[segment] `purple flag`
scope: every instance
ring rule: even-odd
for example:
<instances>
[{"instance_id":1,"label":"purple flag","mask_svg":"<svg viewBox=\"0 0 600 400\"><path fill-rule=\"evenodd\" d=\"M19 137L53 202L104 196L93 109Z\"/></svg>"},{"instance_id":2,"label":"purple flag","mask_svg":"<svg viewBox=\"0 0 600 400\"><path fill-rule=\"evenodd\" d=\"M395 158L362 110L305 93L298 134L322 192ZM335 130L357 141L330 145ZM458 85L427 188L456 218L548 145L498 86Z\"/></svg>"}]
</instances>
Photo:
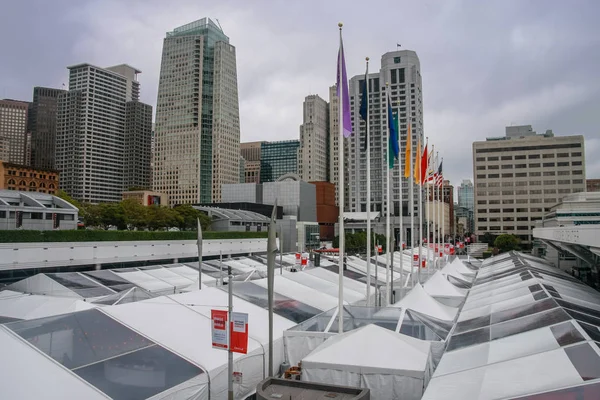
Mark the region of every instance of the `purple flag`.
<instances>
[{"instance_id":1,"label":"purple flag","mask_svg":"<svg viewBox=\"0 0 600 400\"><path fill-rule=\"evenodd\" d=\"M340 36L340 49L338 53L337 80L337 91L338 99L340 96L340 85L342 88L342 100L341 104L342 108L343 134L346 138L352 135L352 127L350 110L349 95L348 83L345 62L343 47L343 43ZM341 63L341 69L342 75L340 81L340 61Z\"/></svg>"}]
</instances>

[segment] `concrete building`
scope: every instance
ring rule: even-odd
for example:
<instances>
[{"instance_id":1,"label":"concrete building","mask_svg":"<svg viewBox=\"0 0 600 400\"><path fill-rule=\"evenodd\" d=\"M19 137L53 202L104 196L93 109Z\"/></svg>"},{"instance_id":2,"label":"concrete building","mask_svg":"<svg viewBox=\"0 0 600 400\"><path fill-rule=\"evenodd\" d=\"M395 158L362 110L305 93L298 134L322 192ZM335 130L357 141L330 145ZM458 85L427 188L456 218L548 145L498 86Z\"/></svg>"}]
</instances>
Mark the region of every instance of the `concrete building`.
<instances>
[{"instance_id":1,"label":"concrete building","mask_svg":"<svg viewBox=\"0 0 600 400\"><path fill-rule=\"evenodd\" d=\"M6 156L6 145L8 142L8 159L2 159L6 161L16 164L25 165L27 160L26 154L27 140L27 123L29 103L27 102L6 99L0 101L0 138L3 138L3 151Z\"/></svg>"},{"instance_id":2,"label":"concrete building","mask_svg":"<svg viewBox=\"0 0 600 400\"><path fill-rule=\"evenodd\" d=\"M397 227L401 207L405 218L404 227L410 226L410 215L418 219L418 205L419 191L416 185L414 189L414 210L410 211L409 192L409 183L403 178L403 197L399 198L399 173L404 171L404 156L409 121L411 125L411 143L413 156L416 151L418 138L424 146L423 133L423 100L421 70L418 55L413 51L404 50L385 53L381 58L381 67L379 71L369 75L370 140L369 145L371 160L371 203L373 211L379 211L385 216L388 205L395 218ZM348 206L345 211L354 212L366 212L367 203L366 192L366 152L362 149L366 131L366 124L359 116L364 74L353 77L350 81L350 91L353 128L353 135L347 141L347 151L346 166L349 177L346 183L348 188ZM388 142L388 103L385 83L389 83L389 94L393 112L398 114L400 136L401 142L400 151L402 155L400 163L396 162L390 179L392 198L392 205L387 200L386 175L389 169L387 160Z\"/></svg>"},{"instance_id":3,"label":"concrete building","mask_svg":"<svg viewBox=\"0 0 600 400\"><path fill-rule=\"evenodd\" d=\"M586 191L589 192L599 192L600 190L600 179L587 179L586 182Z\"/></svg>"},{"instance_id":4,"label":"concrete building","mask_svg":"<svg viewBox=\"0 0 600 400\"><path fill-rule=\"evenodd\" d=\"M246 210L232 209L204 206L194 206L194 208L204 213L211 218L211 230L222 232L267 232L269 226L270 218L258 213Z\"/></svg>"},{"instance_id":5,"label":"concrete building","mask_svg":"<svg viewBox=\"0 0 600 400\"><path fill-rule=\"evenodd\" d=\"M4 189L25 192L35 192L53 194L58 190L59 184L59 172L55 170L45 169L36 169L25 165L21 165L0 161L0 189Z\"/></svg>"},{"instance_id":6,"label":"concrete building","mask_svg":"<svg viewBox=\"0 0 600 400\"><path fill-rule=\"evenodd\" d=\"M462 181L461 185L457 187L458 202L458 206L473 210L474 206L474 187L472 181L467 179Z\"/></svg>"},{"instance_id":7,"label":"concrete building","mask_svg":"<svg viewBox=\"0 0 600 400\"><path fill-rule=\"evenodd\" d=\"M530 125L506 128L506 136L498 138L493 138L473 143L473 168L475 192L475 233L480 242L486 233L497 235L505 233L517 235L525 245L530 244L532 231L536 220L540 220L549 209L567 194L585 191L585 156L583 136L571 136L555 137L551 130L541 134L536 134Z\"/></svg>"},{"instance_id":8,"label":"concrete building","mask_svg":"<svg viewBox=\"0 0 600 400\"><path fill-rule=\"evenodd\" d=\"M0 136L0 160L9 160L10 156L10 140L8 137Z\"/></svg>"},{"instance_id":9,"label":"concrete building","mask_svg":"<svg viewBox=\"0 0 600 400\"><path fill-rule=\"evenodd\" d=\"M33 101L29 104L28 119L28 126L27 130L31 133L31 164L33 168L50 169L55 169L56 137L56 128L58 101L58 95L65 93L65 90L42 87L34 87L33 92Z\"/></svg>"},{"instance_id":10,"label":"concrete building","mask_svg":"<svg viewBox=\"0 0 600 400\"><path fill-rule=\"evenodd\" d=\"M305 98L303 106L303 123L300 127L298 157L298 174L303 181L327 181L329 177L328 153L329 137L329 107L328 103L317 95L310 95Z\"/></svg>"},{"instance_id":11,"label":"concrete building","mask_svg":"<svg viewBox=\"0 0 600 400\"><path fill-rule=\"evenodd\" d=\"M319 228L320 240L325 241L330 241L334 239L335 225L339 219L339 208L335 204L335 185L329 182L308 182L316 187L316 199L317 221L319 224Z\"/></svg>"},{"instance_id":12,"label":"concrete building","mask_svg":"<svg viewBox=\"0 0 600 400\"><path fill-rule=\"evenodd\" d=\"M261 149L261 144L264 142L248 142L240 144L240 152L245 161L244 178L242 182L249 183L260 183Z\"/></svg>"},{"instance_id":13,"label":"concrete building","mask_svg":"<svg viewBox=\"0 0 600 400\"><path fill-rule=\"evenodd\" d=\"M56 168L61 171L61 187L75 199L91 203L112 202L120 201L124 190L133 183L147 187L150 175L151 107L138 102L140 86L136 76L142 71L125 64L106 68L102 68L85 63L68 67L70 73L69 80L69 91L58 95L58 103L56 137Z\"/></svg>"},{"instance_id":14,"label":"concrete building","mask_svg":"<svg viewBox=\"0 0 600 400\"><path fill-rule=\"evenodd\" d=\"M221 202L221 185L239 183L240 129L236 64L236 50L220 27L207 17L177 28L167 33L164 39L157 101L153 187L156 191L168 194L171 205L190 203Z\"/></svg>"},{"instance_id":15,"label":"concrete building","mask_svg":"<svg viewBox=\"0 0 600 400\"><path fill-rule=\"evenodd\" d=\"M132 191L127 191L122 193L122 199L127 200L131 199L135 201L144 206L159 205L168 205L168 195L162 193L150 191L142 190L136 190Z\"/></svg>"},{"instance_id":16,"label":"concrete building","mask_svg":"<svg viewBox=\"0 0 600 400\"><path fill-rule=\"evenodd\" d=\"M329 133L329 181L335 185L335 201L337 206L339 206L339 138L339 100L336 91L337 90L336 85L329 87ZM349 200L347 187L348 177L348 170L346 167L344 177L346 183L345 194L345 205L344 209L348 210L348 200ZM346 164L348 162L347 149L348 145L348 141L344 141L344 151Z\"/></svg>"},{"instance_id":17,"label":"concrete building","mask_svg":"<svg viewBox=\"0 0 600 400\"><path fill-rule=\"evenodd\" d=\"M277 181L281 177L287 174L298 174L298 152L300 144L298 140L284 140L286 141L261 142L261 153L260 182L264 183Z\"/></svg>"},{"instance_id":18,"label":"concrete building","mask_svg":"<svg viewBox=\"0 0 600 400\"><path fill-rule=\"evenodd\" d=\"M13 230L17 229L30 230L76 229L77 229L78 217L78 209L71 204L55 196L49 194L26 192L22 192L11 190L0 190L0 230Z\"/></svg>"}]
</instances>

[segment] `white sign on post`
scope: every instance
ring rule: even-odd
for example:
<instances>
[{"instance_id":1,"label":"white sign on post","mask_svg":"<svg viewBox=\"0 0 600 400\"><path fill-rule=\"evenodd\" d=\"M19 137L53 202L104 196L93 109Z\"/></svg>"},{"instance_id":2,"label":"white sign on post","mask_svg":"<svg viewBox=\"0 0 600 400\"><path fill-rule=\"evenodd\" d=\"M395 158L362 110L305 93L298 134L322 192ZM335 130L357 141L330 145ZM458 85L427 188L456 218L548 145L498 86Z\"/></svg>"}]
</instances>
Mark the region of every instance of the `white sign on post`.
<instances>
[{"instance_id":1,"label":"white sign on post","mask_svg":"<svg viewBox=\"0 0 600 400\"><path fill-rule=\"evenodd\" d=\"M227 327L228 323L228 312L221 310L211 310L212 330L212 344L213 348L228 350L228 331Z\"/></svg>"}]
</instances>

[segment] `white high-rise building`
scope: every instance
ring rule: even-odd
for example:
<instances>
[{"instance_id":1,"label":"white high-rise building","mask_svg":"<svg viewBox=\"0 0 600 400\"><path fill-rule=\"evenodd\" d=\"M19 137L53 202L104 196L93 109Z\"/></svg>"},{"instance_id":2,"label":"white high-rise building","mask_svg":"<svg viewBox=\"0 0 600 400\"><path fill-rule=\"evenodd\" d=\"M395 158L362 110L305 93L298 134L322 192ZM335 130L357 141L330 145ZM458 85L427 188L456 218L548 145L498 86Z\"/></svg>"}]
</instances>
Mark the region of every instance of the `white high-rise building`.
<instances>
[{"instance_id":1,"label":"white high-rise building","mask_svg":"<svg viewBox=\"0 0 600 400\"><path fill-rule=\"evenodd\" d=\"M102 68L86 63L69 67L69 90L58 95L56 134L56 167L61 173L59 186L75 199L90 203L117 202L122 199L122 192L130 186L148 187L150 183L150 150L152 115L152 106L138 102L140 86L136 76L140 71L128 65L119 65L107 68Z\"/></svg>"},{"instance_id":2,"label":"white high-rise building","mask_svg":"<svg viewBox=\"0 0 600 400\"><path fill-rule=\"evenodd\" d=\"M189 203L221 202L221 184L238 183L240 179L240 130L235 47L229 44L229 39L211 19L204 18L169 31L164 40L159 85L155 126L155 144L153 182L154 190L168 194L171 205Z\"/></svg>"},{"instance_id":3,"label":"white high-rise building","mask_svg":"<svg viewBox=\"0 0 600 400\"><path fill-rule=\"evenodd\" d=\"M412 143L412 153L414 157L419 138L423 147L423 99L420 63L416 52L407 50L385 53L381 58L381 67L379 71L369 74L370 139L369 146L371 157L371 205L373 211L379 211L385 216L387 205L386 173L388 173L388 107L386 83L389 83L389 92L393 113L398 113L401 143L400 148L401 163L395 162L390 181L392 197L391 212L395 219L397 225L400 207L399 186L399 173L404 171L406 139L409 118L411 122ZM366 131L366 125L359 115L364 75L364 74L352 77L349 87L350 91L353 131L351 138L347 139L346 166L348 173L347 188L348 192L346 212L365 212L367 208L367 198L366 153L363 149ZM409 203L409 183L404 178L402 202L405 217L410 216ZM414 186L414 217L418 219L418 208L419 188Z\"/></svg>"},{"instance_id":4,"label":"white high-rise building","mask_svg":"<svg viewBox=\"0 0 600 400\"><path fill-rule=\"evenodd\" d=\"M307 182L314 181L327 181L329 177L328 153L329 139L329 123L328 119L329 107L328 103L317 95L310 95L305 98L303 106L303 123L300 127L300 146L298 152L298 174L302 180Z\"/></svg>"}]
</instances>

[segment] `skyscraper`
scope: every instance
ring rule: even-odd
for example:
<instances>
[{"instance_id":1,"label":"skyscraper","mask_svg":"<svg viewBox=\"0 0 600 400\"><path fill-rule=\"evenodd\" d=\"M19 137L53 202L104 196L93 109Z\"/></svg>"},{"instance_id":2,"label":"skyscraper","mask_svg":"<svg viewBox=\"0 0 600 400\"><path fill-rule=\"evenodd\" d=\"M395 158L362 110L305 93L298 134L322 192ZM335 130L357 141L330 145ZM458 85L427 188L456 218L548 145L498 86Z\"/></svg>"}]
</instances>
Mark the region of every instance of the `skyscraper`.
<instances>
[{"instance_id":1,"label":"skyscraper","mask_svg":"<svg viewBox=\"0 0 600 400\"><path fill-rule=\"evenodd\" d=\"M7 149L3 150L4 154L8 153L9 159L3 161L8 161L12 163L22 165L26 164L27 126L28 107L30 103L26 102L6 99L0 101L0 141L4 143L2 147Z\"/></svg>"},{"instance_id":2,"label":"skyscraper","mask_svg":"<svg viewBox=\"0 0 600 400\"><path fill-rule=\"evenodd\" d=\"M411 134L412 154L415 154L418 138L423 146L423 116L422 83L419 58L414 51L404 50L385 53L381 58L381 69L376 73L368 74L369 84L370 134L369 147L371 154L371 202L372 210L385 213L387 209L387 199L386 176L389 168L387 159L388 143L387 100L386 83L389 83L389 94L393 111L398 114L401 143L401 163L396 162L390 179L392 199L391 214L397 217L400 209L399 186L399 171L404 171L404 156L409 118L411 123ZM357 212L365 212L367 207L366 188L366 152L362 149L367 126L359 114L364 74L353 77L350 81L350 87L353 133L347 144L346 167L348 171L348 180L349 202L346 211ZM409 184L404 179L402 203L404 217L409 216ZM414 217L418 219L418 186L414 188Z\"/></svg>"},{"instance_id":3,"label":"skyscraper","mask_svg":"<svg viewBox=\"0 0 600 400\"><path fill-rule=\"evenodd\" d=\"M171 204L220 202L221 198L221 184L239 182L240 130L235 47L229 44L229 40L220 27L207 17L169 31L164 40L158 94L155 127L155 144L153 186L156 191L167 193Z\"/></svg>"},{"instance_id":4,"label":"skyscraper","mask_svg":"<svg viewBox=\"0 0 600 400\"><path fill-rule=\"evenodd\" d=\"M485 235L515 234L526 244L531 243L531 234L537 220L541 220L544 215L565 196L570 193L585 192L586 188L584 137L579 135L557 137L549 130L542 134L536 134L530 125L506 127L506 136L493 138L473 143L473 168L475 188L475 232L479 240L483 241Z\"/></svg>"},{"instance_id":5,"label":"skyscraper","mask_svg":"<svg viewBox=\"0 0 600 400\"><path fill-rule=\"evenodd\" d=\"M56 135L56 127L58 96L66 91L64 90L42 87L34 87L33 94L33 100L29 107L28 120L28 130L31 134L31 164L34 168L43 169L55 169Z\"/></svg>"},{"instance_id":6,"label":"skyscraper","mask_svg":"<svg viewBox=\"0 0 600 400\"><path fill-rule=\"evenodd\" d=\"M244 167L244 178L243 182L248 183L260 183L261 157L261 146L263 142L257 141L259 142L248 142L240 144L240 149L241 157L245 160Z\"/></svg>"},{"instance_id":7,"label":"skyscraper","mask_svg":"<svg viewBox=\"0 0 600 400\"><path fill-rule=\"evenodd\" d=\"M129 184L145 186L149 183L151 127L151 107L138 102L140 86L136 76L140 71L125 64L107 68L102 68L86 63L70 66L69 91L58 95L56 138L56 167L61 173L60 187L77 200L94 203L105 202L116 202L122 200L122 193Z\"/></svg>"},{"instance_id":8,"label":"skyscraper","mask_svg":"<svg viewBox=\"0 0 600 400\"><path fill-rule=\"evenodd\" d=\"M474 204L474 192L473 187L474 189L473 183L469 179L463 180L461 184L458 188L458 206L473 210Z\"/></svg>"},{"instance_id":9,"label":"skyscraper","mask_svg":"<svg viewBox=\"0 0 600 400\"><path fill-rule=\"evenodd\" d=\"M285 141L261 142L261 154L260 183L272 182L276 181L284 175L289 173L294 174L298 174L298 150L300 145L298 140L287 140Z\"/></svg>"},{"instance_id":10,"label":"skyscraper","mask_svg":"<svg viewBox=\"0 0 600 400\"><path fill-rule=\"evenodd\" d=\"M298 152L298 174L303 181L327 181L329 177L328 153L329 141L329 107L328 103L317 95L310 95L305 98L303 106L303 123L300 127L300 146Z\"/></svg>"}]
</instances>

